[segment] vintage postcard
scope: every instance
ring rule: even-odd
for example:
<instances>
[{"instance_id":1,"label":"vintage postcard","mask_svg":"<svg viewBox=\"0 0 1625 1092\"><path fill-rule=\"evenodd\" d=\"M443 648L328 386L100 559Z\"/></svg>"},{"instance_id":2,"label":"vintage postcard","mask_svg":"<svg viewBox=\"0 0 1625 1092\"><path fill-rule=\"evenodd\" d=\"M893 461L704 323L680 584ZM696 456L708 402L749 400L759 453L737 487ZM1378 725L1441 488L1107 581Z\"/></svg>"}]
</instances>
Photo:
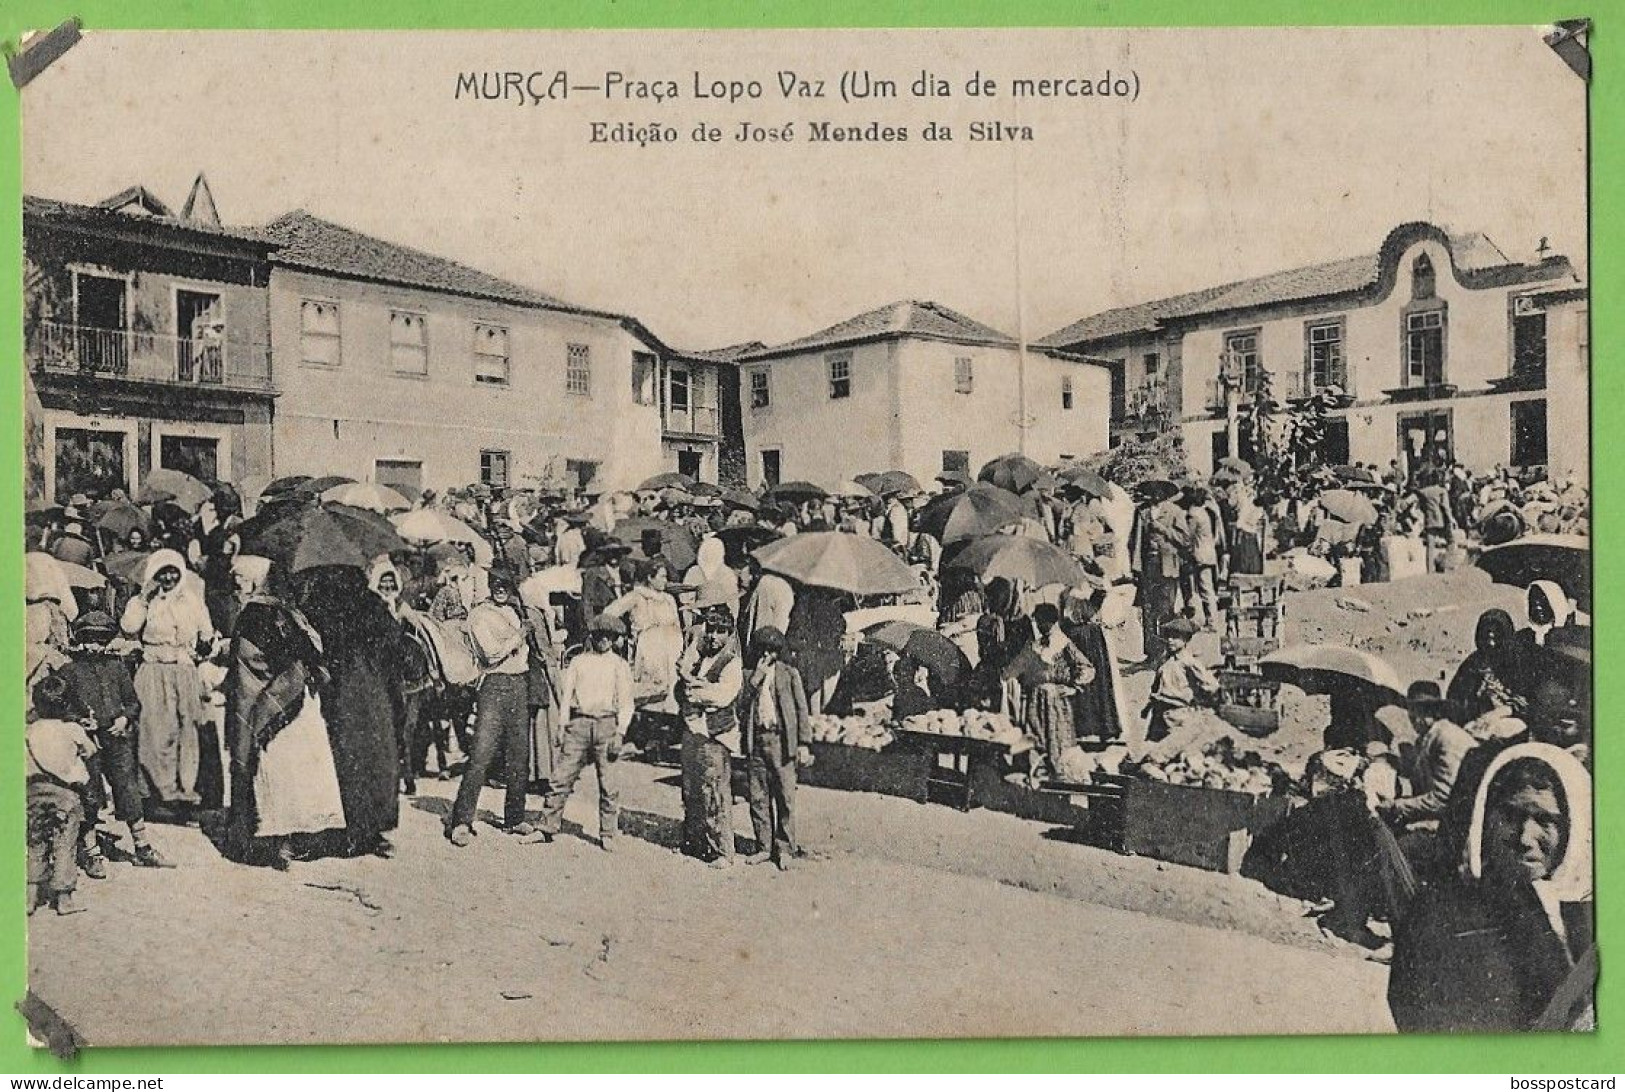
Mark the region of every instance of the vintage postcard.
<instances>
[{"instance_id":1,"label":"vintage postcard","mask_svg":"<svg viewBox=\"0 0 1625 1092\"><path fill-rule=\"evenodd\" d=\"M90 1045L1542 1031L1594 1029L1587 122L1583 27L1452 28L288 33L86 31L22 89L26 467L27 927L31 994Z\"/></svg>"}]
</instances>

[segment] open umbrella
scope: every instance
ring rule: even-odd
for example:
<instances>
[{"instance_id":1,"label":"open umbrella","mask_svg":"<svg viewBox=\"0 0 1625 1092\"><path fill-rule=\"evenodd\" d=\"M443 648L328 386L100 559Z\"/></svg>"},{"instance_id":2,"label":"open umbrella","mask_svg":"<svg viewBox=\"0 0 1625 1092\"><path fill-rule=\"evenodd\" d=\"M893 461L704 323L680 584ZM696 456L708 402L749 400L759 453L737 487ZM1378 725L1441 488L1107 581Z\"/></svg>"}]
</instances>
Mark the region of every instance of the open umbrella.
<instances>
[{"instance_id":1,"label":"open umbrella","mask_svg":"<svg viewBox=\"0 0 1625 1092\"><path fill-rule=\"evenodd\" d=\"M1589 536L1536 533L1484 550L1475 561L1476 566L1486 571L1494 582L1525 588L1536 580L1552 580L1588 611L1591 598L1591 553Z\"/></svg>"},{"instance_id":2,"label":"open umbrella","mask_svg":"<svg viewBox=\"0 0 1625 1092\"><path fill-rule=\"evenodd\" d=\"M732 488L721 492L720 499L724 505L743 509L753 512L759 511L761 506L761 500L747 490Z\"/></svg>"},{"instance_id":3,"label":"open umbrella","mask_svg":"<svg viewBox=\"0 0 1625 1092\"><path fill-rule=\"evenodd\" d=\"M997 458L984 465L978 475L978 480L990 483L1016 493L1024 493L1035 489L1044 490L1053 489L1057 483L1055 477L1046 469L1030 458L1017 454L1008 454Z\"/></svg>"},{"instance_id":4,"label":"open umbrella","mask_svg":"<svg viewBox=\"0 0 1625 1092\"><path fill-rule=\"evenodd\" d=\"M1328 468L1333 476L1347 487L1352 488L1363 485L1369 485L1380 484L1380 479L1375 472L1366 468L1350 465L1334 465Z\"/></svg>"},{"instance_id":5,"label":"open umbrella","mask_svg":"<svg viewBox=\"0 0 1625 1092\"><path fill-rule=\"evenodd\" d=\"M826 491L811 482L801 481L790 481L773 486L766 492L765 496L775 501L793 503L822 500L827 496Z\"/></svg>"},{"instance_id":6,"label":"open umbrella","mask_svg":"<svg viewBox=\"0 0 1625 1092\"><path fill-rule=\"evenodd\" d=\"M867 536L832 532L808 532L787 537L759 548L753 555L765 569L802 583L863 595L899 594L919 589L919 581L912 569L883 544Z\"/></svg>"},{"instance_id":7,"label":"open umbrella","mask_svg":"<svg viewBox=\"0 0 1625 1092\"><path fill-rule=\"evenodd\" d=\"M1254 475L1253 467L1247 461L1236 456L1228 456L1220 460L1217 469L1242 480L1251 480Z\"/></svg>"},{"instance_id":8,"label":"open umbrella","mask_svg":"<svg viewBox=\"0 0 1625 1092\"><path fill-rule=\"evenodd\" d=\"M684 572L693 565L697 557L697 544L693 533L681 525L649 517L633 517L618 522L611 533L614 538L634 548L642 556L642 544L646 535L658 536L660 544L659 554L664 557L669 567Z\"/></svg>"},{"instance_id":9,"label":"open umbrella","mask_svg":"<svg viewBox=\"0 0 1625 1092\"><path fill-rule=\"evenodd\" d=\"M153 551L139 550L127 550L108 555L102 559L102 567L110 578L130 587L139 587L141 583L147 561Z\"/></svg>"},{"instance_id":10,"label":"open umbrella","mask_svg":"<svg viewBox=\"0 0 1625 1092\"><path fill-rule=\"evenodd\" d=\"M315 504L273 510L260 514L238 527L243 553L267 558L288 573L328 566L339 566L364 569L380 555L405 551L410 547L388 522L371 511L344 506Z\"/></svg>"},{"instance_id":11,"label":"open umbrella","mask_svg":"<svg viewBox=\"0 0 1625 1092\"><path fill-rule=\"evenodd\" d=\"M103 574L85 566L57 558L57 563L70 587L94 590L107 586L107 579Z\"/></svg>"},{"instance_id":12,"label":"open umbrella","mask_svg":"<svg viewBox=\"0 0 1625 1092\"><path fill-rule=\"evenodd\" d=\"M1044 540L1023 535L993 534L971 541L947 563L947 567L974 573L984 583L996 577L1021 581L1031 588L1059 584L1075 588L1089 583L1087 575L1077 560L1067 551Z\"/></svg>"},{"instance_id":13,"label":"open umbrella","mask_svg":"<svg viewBox=\"0 0 1625 1092\"><path fill-rule=\"evenodd\" d=\"M356 480L352 478L340 475L329 475L309 479L297 487L297 491L309 496L319 497L338 486L355 484Z\"/></svg>"},{"instance_id":14,"label":"open umbrella","mask_svg":"<svg viewBox=\"0 0 1625 1092\"><path fill-rule=\"evenodd\" d=\"M741 525L721 528L715 536L724 543L726 563L732 567L741 567L752 552L783 537L776 529L758 525Z\"/></svg>"},{"instance_id":15,"label":"open umbrella","mask_svg":"<svg viewBox=\"0 0 1625 1092\"><path fill-rule=\"evenodd\" d=\"M845 479L833 483L826 491L829 496L847 499L872 499L877 495L870 487L851 479Z\"/></svg>"},{"instance_id":16,"label":"open umbrella","mask_svg":"<svg viewBox=\"0 0 1625 1092\"><path fill-rule=\"evenodd\" d=\"M95 525L98 529L120 538L126 536L133 530L140 530L143 535L150 534L150 519L147 513L137 506L128 502L117 502L106 506L99 516Z\"/></svg>"},{"instance_id":17,"label":"open umbrella","mask_svg":"<svg viewBox=\"0 0 1625 1092\"><path fill-rule=\"evenodd\" d=\"M204 503L213 496L210 487L195 477L181 471L165 468L159 468L150 471L146 474L136 500L141 503L156 503L164 501L170 501L194 515Z\"/></svg>"},{"instance_id":18,"label":"open umbrella","mask_svg":"<svg viewBox=\"0 0 1625 1092\"><path fill-rule=\"evenodd\" d=\"M474 549L476 565L489 566L494 558L494 552L489 544L475 529L440 509L429 508L414 510L389 518L401 538L415 545L432 545L438 543L455 542L469 544Z\"/></svg>"},{"instance_id":19,"label":"open umbrella","mask_svg":"<svg viewBox=\"0 0 1625 1092\"><path fill-rule=\"evenodd\" d=\"M1306 644L1286 647L1264 657L1260 662L1260 670L1266 678L1290 684L1311 694L1322 694L1352 686L1369 688L1388 704L1404 704L1405 690L1395 669L1385 660L1368 652L1343 645Z\"/></svg>"},{"instance_id":20,"label":"open umbrella","mask_svg":"<svg viewBox=\"0 0 1625 1092\"><path fill-rule=\"evenodd\" d=\"M686 474L675 472L669 472L656 475L646 479L637 486L635 492L655 492L669 488L675 488L685 490L691 490L697 484L694 478Z\"/></svg>"},{"instance_id":21,"label":"open umbrella","mask_svg":"<svg viewBox=\"0 0 1625 1092\"><path fill-rule=\"evenodd\" d=\"M946 488L953 488L962 489L967 488L974 484L974 480L968 472L963 470L946 470L936 476L935 480Z\"/></svg>"},{"instance_id":22,"label":"open umbrella","mask_svg":"<svg viewBox=\"0 0 1625 1092\"><path fill-rule=\"evenodd\" d=\"M1159 503L1180 494L1181 488L1173 482L1161 479L1146 479L1133 486L1132 491L1137 499L1145 503Z\"/></svg>"},{"instance_id":23,"label":"open umbrella","mask_svg":"<svg viewBox=\"0 0 1625 1092\"><path fill-rule=\"evenodd\" d=\"M412 502L391 487L376 483L346 483L327 490L320 495L323 500L384 514L408 510L412 507Z\"/></svg>"},{"instance_id":24,"label":"open umbrella","mask_svg":"<svg viewBox=\"0 0 1625 1092\"><path fill-rule=\"evenodd\" d=\"M938 497L929 502L919 513L919 528L945 545L958 541L989 535L1032 514L1031 505L1020 496L988 483L979 483L963 491Z\"/></svg>"},{"instance_id":25,"label":"open umbrella","mask_svg":"<svg viewBox=\"0 0 1625 1092\"><path fill-rule=\"evenodd\" d=\"M723 491L721 487L712 483L701 481L697 481L687 488L691 494L704 498L720 497Z\"/></svg>"},{"instance_id":26,"label":"open umbrella","mask_svg":"<svg viewBox=\"0 0 1625 1092\"><path fill-rule=\"evenodd\" d=\"M1110 483L1096 472L1080 466L1066 468L1059 474L1060 484L1077 490L1088 496L1103 499L1109 498L1112 494Z\"/></svg>"},{"instance_id":27,"label":"open umbrella","mask_svg":"<svg viewBox=\"0 0 1625 1092\"><path fill-rule=\"evenodd\" d=\"M958 685L972 668L964 652L949 639L935 629L916 623L900 620L890 620L873 625L862 631L864 640L913 659L925 667L931 677L934 691L941 685L951 688Z\"/></svg>"},{"instance_id":28,"label":"open umbrella","mask_svg":"<svg viewBox=\"0 0 1625 1092\"><path fill-rule=\"evenodd\" d=\"M1366 496L1348 489L1336 489L1321 493L1318 498L1319 506L1333 519L1357 526L1370 524L1376 521L1378 514L1375 506Z\"/></svg>"},{"instance_id":29,"label":"open umbrella","mask_svg":"<svg viewBox=\"0 0 1625 1092\"><path fill-rule=\"evenodd\" d=\"M36 551L25 554L25 598L29 601L49 600L56 602L71 619L77 615L78 607L71 582L62 562L48 554Z\"/></svg>"},{"instance_id":30,"label":"open umbrella","mask_svg":"<svg viewBox=\"0 0 1625 1092\"><path fill-rule=\"evenodd\" d=\"M890 470L868 475L858 476L855 480L879 496L891 496L901 494L911 494L923 492L923 488L918 480L906 472L899 470Z\"/></svg>"}]
</instances>

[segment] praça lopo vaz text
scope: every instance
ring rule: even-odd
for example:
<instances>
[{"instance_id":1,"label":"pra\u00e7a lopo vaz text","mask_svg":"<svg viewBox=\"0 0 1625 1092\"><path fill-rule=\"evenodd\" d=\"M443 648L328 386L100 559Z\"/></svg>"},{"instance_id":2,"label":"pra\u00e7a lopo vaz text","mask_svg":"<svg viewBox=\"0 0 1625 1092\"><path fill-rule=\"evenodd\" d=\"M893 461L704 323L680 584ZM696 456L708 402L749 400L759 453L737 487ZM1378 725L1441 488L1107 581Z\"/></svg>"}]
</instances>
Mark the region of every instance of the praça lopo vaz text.
<instances>
[{"instance_id":1,"label":"pra\u00e7a lopo vaz text","mask_svg":"<svg viewBox=\"0 0 1625 1092\"><path fill-rule=\"evenodd\" d=\"M814 144L897 144L917 139L929 142L1032 142L1036 138L1033 126L993 120L972 121L961 129L941 122L930 122L919 128L876 121L843 124L827 121L763 124L746 120L724 126L703 122L686 129L662 123L589 122L589 143L645 146L669 144L684 141L701 144L775 145L802 142Z\"/></svg>"}]
</instances>

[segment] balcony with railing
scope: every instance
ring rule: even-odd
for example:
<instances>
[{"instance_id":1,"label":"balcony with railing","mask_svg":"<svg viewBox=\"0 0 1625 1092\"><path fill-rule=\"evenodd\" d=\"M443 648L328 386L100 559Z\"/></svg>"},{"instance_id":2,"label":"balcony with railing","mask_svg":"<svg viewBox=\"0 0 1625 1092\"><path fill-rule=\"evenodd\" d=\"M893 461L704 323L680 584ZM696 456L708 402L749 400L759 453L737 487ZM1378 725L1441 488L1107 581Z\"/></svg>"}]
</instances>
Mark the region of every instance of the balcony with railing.
<instances>
[{"instance_id":1,"label":"balcony with railing","mask_svg":"<svg viewBox=\"0 0 1625 1092\"><path fill-rule=\"evenodd\" d=\"M1272 399L1278 403L1298 402L1322 394L1331 395L1338 405L1352 404L1356 397L1351 377L1343 370L1315 376L1307 372L1300 366L1290 370L1276 371L1261 368L1249 374L1239 384L1221 374L1206 382L1206 408L1213 413L1223 413L1226 408L1227 389L1233 387L1239 404L1250 402L1255 396L1262 378L1267 375Z\"/></svg>"},{"instance_id":2,"label":"balcony with railing","mask_svg":"<svg viewBox=\"0 0 1625 1092\"><path fill-rule=\"evenodd\" d=\"M1168 412L1170 405L1169 390L1167 384L1161 380L1149 380L1125 391L1122 418L1127 421L1141 421L1162 416Z\"/></svg>"},{"instance_id":3,"label":"balcony with railing","mask_svg":"<svg viewBox=\"0 0 1625 1092\"><path fill-rule=\"evenodd\" d=\"M691 405L684 407L675 407L668 404L665 408L663 416L663 428L665 432L690 437L714 438L720 435L720 426L718 410L712 406Z\"/></svg>"},{"instance_id":4,"label":"balcony with railing","mask_svg":"<svg viewBox=\"0 0 1625 1092\"><path fill-rule=\"evenodd\" d=\"M222 338L187 338L142 331L97 328L52 322L38 322L27 330L27 358L35 372L138 382L264 392L271 391L271 367L269 347L264 343Z\"/></svg>"}]
</instances>

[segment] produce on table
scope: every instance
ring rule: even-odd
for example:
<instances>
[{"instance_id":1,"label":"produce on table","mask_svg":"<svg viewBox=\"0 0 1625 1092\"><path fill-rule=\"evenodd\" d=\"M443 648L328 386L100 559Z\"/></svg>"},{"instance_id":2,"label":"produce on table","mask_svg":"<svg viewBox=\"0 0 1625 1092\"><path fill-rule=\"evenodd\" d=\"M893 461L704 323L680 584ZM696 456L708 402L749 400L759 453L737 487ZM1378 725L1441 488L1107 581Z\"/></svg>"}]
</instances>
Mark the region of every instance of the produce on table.
<instances>
[{"instance_id":1,"label":"produce on table","mask_svg":"<svg viewBox=\"0 0 1625 1092\"><path fill-rule=\"evenodd\" d=\"M812 740L816 742L841 744L879 752L894 741L895 737L890 725L881 716L874 713L861 713L853 716L842 717L824 714L814 714L809 719Z\"/></svg>"},{"instance_id":2,"label":"produce on table","mask_svg":"<svg viewBox=\"0 0 1625 1092\"><path fill-rule=\"evenodd\" d=\"M1003 713L980 710L967 710L962 712L950 709L943 709L916 715L905 719L902 726L907 731L943 736L989 741L1013 748L1023 743L1024 736L1021 730Z\"/></svg>"},{"instance_id":3,"label":"produce on table","mask_svg":"<svg viewBox=\"0 0 1625 1092\"><path fill-rule=\"evenodd\" d=\"M1187 751L1166 759L1123 763L1123 772L1173 784L1228 790L1258 796L1281 794L1291 789L1294 780L1282 767L1259 756L1256 752L1236 750L1234 741L1226 737L1214 740L1197 750Z\"/></svg>"}]
</instances>

